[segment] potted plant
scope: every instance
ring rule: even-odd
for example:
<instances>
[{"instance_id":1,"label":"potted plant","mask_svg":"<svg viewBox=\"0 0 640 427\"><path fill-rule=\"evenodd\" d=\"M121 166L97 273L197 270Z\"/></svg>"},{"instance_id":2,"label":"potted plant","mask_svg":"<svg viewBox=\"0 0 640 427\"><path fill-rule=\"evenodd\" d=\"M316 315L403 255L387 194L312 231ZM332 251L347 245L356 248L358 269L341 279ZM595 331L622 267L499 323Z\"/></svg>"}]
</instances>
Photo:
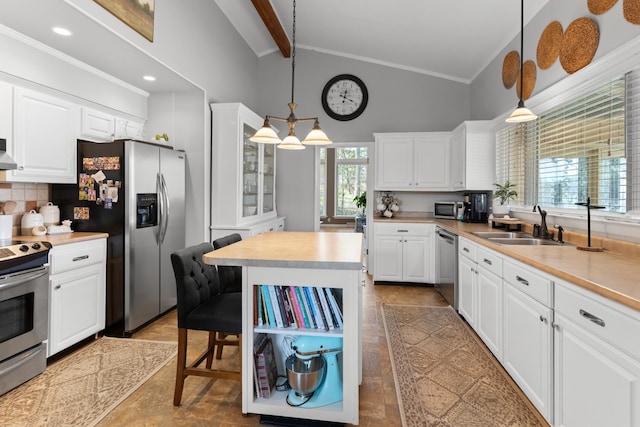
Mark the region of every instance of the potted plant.
<instances>
[{"instance_id":1,"label":"potted plant","mask_svg":"<svg viewBox=\"0 0 640 427\"><path fill-rule=\"evenodd\" d=\"M515 189L516 185L508 180L503 184L494 183L496 189L493 195L493 199L499 199L499 205L494 205L493 211L494 215L504 215L509 213L509 202L517 197L518 193Z\"/></svg>"},{"instance_id":2,"label":"potted plant","mask_svg":"<svg viewBox=\"0 0 640 427\"><path fill-rule=\"evenodd\" d=\"M366 190L353 199L356 207L361 210L355 215L355 226L356 232L363 232L363 225L366 224Z\"/></svg>"}]
</instances>

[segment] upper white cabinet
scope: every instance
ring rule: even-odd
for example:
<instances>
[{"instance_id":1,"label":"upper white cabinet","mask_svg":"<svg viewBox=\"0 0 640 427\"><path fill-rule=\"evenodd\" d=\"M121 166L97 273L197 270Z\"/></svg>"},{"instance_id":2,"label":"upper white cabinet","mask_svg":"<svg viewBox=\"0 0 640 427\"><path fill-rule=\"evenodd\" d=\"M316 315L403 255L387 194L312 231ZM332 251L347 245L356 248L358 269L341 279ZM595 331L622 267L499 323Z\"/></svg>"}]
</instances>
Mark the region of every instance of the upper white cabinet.
<instances>
[{"instance_id":1,"label":"upper white cabinet","mask_svg":"<svg viewBox=\"0 0 640 427\"><path fill-rule=\"evenodd\" d=\"M85 107L81 107L81 138L91 141L102 142L109 142L115 139L143 139L144 127L144 123L117 117L111 114Z\"/></svg>"},{"instance_id":2,"label":"upper white cabinet","mask_svg":"<svg viewBox=\"0 0 640 427\"><path fill-rule=\"evenodd\" d=\"M468 121L463 123L453 131L451 141L451 190L490 190L494 187L495 164L494 136L491 132L491 121Z\"/></svg>"},{"instance_id":3,"label":"upper white cabinet","mask_svg":"<svg viewBox=\"0 0 640 427\"><path fill-rule=\"evenodd\" d=\"M115 136L114 132L115 128L115 117L109 114L88 108L84 107L81 110L81 135L84 139L102 141L112 141Z\"/></svg>"},{"instance_id":4,"label":"upper white cabinet","mask_svg":"<svg viewBox=\"0 0 640 427\"><path fill-rule=\"evenodd\" d=\"M12 145L12 134L13 106L13 90L12 86L4 82L0 81L0 138L6 139L8 148Z\"/></svg>"},{"instance_id":5,"label":"upper white cabinet","mask_svg":"<svg viewBox=\"0 0 640 427\"><path fill-rule=\"evenodd\" d=\"M263 119L240 103L224 103L222 104L211 104L212 120L212 228L223 228L263 222L276 218L275 196L276 158L276 145L255 143L248 139L263 125Z\"/></svg>"},{"instance_id":6,"label":"upper white cabinet","mask_svg":"<svg viewBox=\"0 0 640 427\"><path fill-rule=\"evenodd\" d=\"M450 140L451 134L447 132L426 132L422 133L375 133L375 154L376 158L375 185L376 190L419 191L431 191L448 190L450 186Z\"/></svg>"},{"instance_id":7,"label":"upper white cabinet","mask_svg":"<svg viewBox=\"0 0 640 427\"><path fill-rule=\"evenodd\" d=\"M76 146L78 111L78 106L71 102L46 94L19 87L14 87L13 132L13 142L8 144L7 151L13 158L19 167L15 170L6 171L5 176L6 181L23 182L56 183L76 183Z\"/></svg>"}]
</instances>

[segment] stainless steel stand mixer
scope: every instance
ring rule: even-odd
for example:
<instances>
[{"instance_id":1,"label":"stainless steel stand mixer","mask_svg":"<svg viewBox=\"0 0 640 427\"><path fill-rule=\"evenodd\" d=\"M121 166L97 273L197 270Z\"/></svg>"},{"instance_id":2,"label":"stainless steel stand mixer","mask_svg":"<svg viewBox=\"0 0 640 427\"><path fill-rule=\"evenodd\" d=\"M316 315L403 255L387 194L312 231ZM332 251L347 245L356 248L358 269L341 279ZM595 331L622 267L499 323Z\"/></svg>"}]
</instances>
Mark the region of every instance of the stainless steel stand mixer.
<instances>
[{"instance_id":1,"label":"stainless steel stand mixer","mask_svg":"<svg viewBox=\"0 0 640 427\"><path fill-rule=\"evenodd\" d=\"M338 356L342 351L342 338L322 336L300 336L291 345L295 353L289 356L285 362L288 380L291 389L287 397L287 403L292 406L298 406L306 408L314 408L342 401L343 397L342 369Z\"/></svg>"}]
</instances>

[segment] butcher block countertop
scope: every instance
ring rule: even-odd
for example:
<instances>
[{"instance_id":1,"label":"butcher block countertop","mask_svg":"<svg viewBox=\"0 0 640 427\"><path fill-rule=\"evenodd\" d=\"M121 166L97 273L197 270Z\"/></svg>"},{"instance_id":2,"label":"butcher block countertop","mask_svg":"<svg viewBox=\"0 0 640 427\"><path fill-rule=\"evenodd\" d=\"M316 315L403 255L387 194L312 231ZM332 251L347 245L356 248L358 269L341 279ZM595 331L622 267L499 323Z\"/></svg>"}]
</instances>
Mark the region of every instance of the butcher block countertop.
<instances>
[{"instance_id":1,"label":"butcher block countertop","mask_svg":"<svg viewBox=\"0 0 640 427\"><path fill-rule=\"evenodd\" d=\"M109 237L108 233L96 232L73 232L71 233L66 233L38 236L24 236L20 235L12 237L16 240L27 241L43 241L51 243L54 246L91 240Z\"/></svg>"},{"instance_id":2,"label":"butcher block countertop","mask_svg":"<svg viewBox=\"0 0 640 427\"><path fill-rule=\"evenodd\" d=\"M205 263L217 265L235 265L269 267L304 268L348 270L358 270L362 268L363 237L362 233L300 232L285 232L263 233L256 236L213 251L204 255L203 259Z\"/></svg>"},{"instance_id":3,"label":"butcher block countertop","mask_svg":"<svg viewBox=\"0 0 640 427\"><path fill-rule=\"evenodd\" d=\"M605 246L605 252L593 252L577 250L577 244L583 245L584 236L565 232L565 240L575 244L556 246L501 245L471 234L475 231L501 231L484 224L474 224L451 220L444 220L426 217L409 217L388 219L376 218L375 222L389 222L434 223L458 235L545 272L591 291L636 310L640 311L640 262L639 257L640 245L621 242L607 242L601 245L601 240L592 238L592 246ZM606 250L610 247L616 250Z\"/></svg>"}]
</instances>

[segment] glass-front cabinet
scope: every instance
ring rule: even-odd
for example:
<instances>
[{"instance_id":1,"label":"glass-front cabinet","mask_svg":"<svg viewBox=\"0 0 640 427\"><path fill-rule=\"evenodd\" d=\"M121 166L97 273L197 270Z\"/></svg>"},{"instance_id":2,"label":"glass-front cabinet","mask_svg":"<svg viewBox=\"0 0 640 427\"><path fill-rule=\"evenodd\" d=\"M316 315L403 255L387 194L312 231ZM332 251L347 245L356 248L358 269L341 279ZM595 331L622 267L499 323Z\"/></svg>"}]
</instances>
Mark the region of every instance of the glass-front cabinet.
<instances>
[{"instance_id":1,"label":"glass-front cabinet","mask_svg":"<svg viewBox=\"0 0 640 427\"><path fill-rule=\"evenodd\" d=\"M275 196L276 198L275 181L276 174L275 145L251 142L250 138L262 125L263 119L240 103L224 103L222 104L211 104L212 118L212 228L222 228L257 223L274 219L276 215Z\"/></svg>"}]
</instances>

